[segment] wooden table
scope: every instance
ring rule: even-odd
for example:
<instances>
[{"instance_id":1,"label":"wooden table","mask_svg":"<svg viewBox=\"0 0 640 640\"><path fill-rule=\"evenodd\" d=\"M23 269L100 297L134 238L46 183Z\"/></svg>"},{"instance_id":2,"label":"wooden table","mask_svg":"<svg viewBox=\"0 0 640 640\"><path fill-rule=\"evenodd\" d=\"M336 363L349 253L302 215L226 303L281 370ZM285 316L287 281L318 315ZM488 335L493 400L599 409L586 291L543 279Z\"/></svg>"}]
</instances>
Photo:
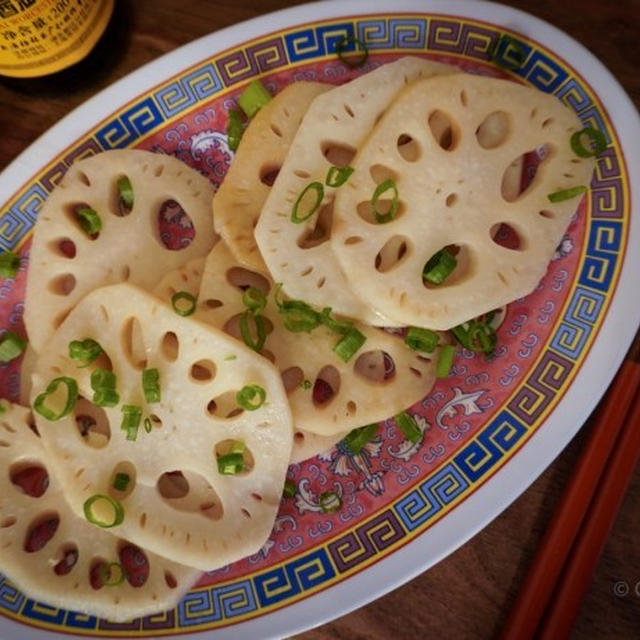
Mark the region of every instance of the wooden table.
<instances>
[{"instance_id":1,"label":"wooden table","mask_svg":"<svg viewBox=\"0 0 640 640\"><path fill-rule=\"evenodd\" d=\"M499 630L539 542L547 521L590 429L588 424L540 478L508 509L468 543L427 572L384 597L341 618L298 636L307 640L414 638L490 638ZM50 90L45 94L28 95L0 84L0 169L70 110L112 82L162 54L207 33L298 2L279 0L120 0L119 5L123 37L115 39L108 63L99 75L83 80L72 93ZM640 545L636 534L640 531L640 472L637 472L609 540L574 630L573 638L636 638L640 633ZM512 0L507 2L553 23L587 46L614 74L640 107L640 1L554 0ZM614 583L622 579L630 585L630 594L623 598L614 596Z\"/></svg>"}]
</instances>

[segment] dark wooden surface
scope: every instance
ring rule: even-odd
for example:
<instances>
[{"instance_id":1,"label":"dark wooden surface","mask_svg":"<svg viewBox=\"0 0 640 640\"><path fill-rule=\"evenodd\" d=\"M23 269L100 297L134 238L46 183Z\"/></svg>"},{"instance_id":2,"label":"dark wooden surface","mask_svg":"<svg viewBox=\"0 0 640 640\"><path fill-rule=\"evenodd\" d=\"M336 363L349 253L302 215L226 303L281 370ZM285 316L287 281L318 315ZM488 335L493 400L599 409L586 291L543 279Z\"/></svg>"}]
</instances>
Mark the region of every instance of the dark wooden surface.
<instances>
[{"instance_id":1,"label":"dark wooden surface","mask_svg":"<svg viewBox=\"0 0 640 640\"><path fill-rule=\"evenodd\" d=\"M492 638L500 628L542 535L544 528L588 433L588 424L540 478L508 509L468 543L427 572L384 597L356 611L298 636L306 640L414 638ZM72 88L46 88L35 93L0 84L0 170L10 163L13 158L64 115L104 87L147 62L211 31L300 2L277 0L120 0L118 25L101 72L80 78ZM637 470L609 539L573 631L573 638L638 638L640 634L640 475ZM625 88L638 107L640 103L640 0L604 2L597 0L527 0L513 1L507 3L547 20L576 38L604 62ZM629 594L621 598L613 592L617 581L629 584Z\"/></svg>"}]
</instances>

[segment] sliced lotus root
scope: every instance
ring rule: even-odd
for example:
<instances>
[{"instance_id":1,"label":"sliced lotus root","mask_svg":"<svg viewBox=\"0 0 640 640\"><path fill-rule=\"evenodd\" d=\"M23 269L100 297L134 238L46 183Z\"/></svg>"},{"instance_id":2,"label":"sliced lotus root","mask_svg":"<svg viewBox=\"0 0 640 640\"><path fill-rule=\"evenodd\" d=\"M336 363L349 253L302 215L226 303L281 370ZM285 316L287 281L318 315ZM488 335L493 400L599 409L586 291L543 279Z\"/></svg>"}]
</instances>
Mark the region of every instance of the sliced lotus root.
<instances>
[{"instance_id":1,"label":"sliced lotus root","mask_svg":"<svg viewBox=\"0 0 640 640\"><path fill-rule=\"evenodd\" d=\"M0 466L3 470L0 480L0 547L2 551L1 571L30 597L50 605L118 621L149 615L173 607L198 578L201 572L144 551L105 529L99 529L76 515L67 504L61 484L53 473L49 473L47 455L40 439L31 426L32 417L30 409L2 402L4 410L0 417Z\"/></svg>"},{"instance_id":2,"label":"sliced lotus root","mask_svg":"<svg viewBox=\"0 0 640 640\"><path fill-rule=\"evenodd\" d=\"M354 161L355 171L346 188L338 190L332 246L352 287L362 298L400 323L445 330L531 292L539 282L581 199L576 197L552 203L547 196L580 185L588 185L595 161L577 157L570 147L570 136L582 128L578 118L553 96L507 81L462 74L417 82L404 90L380 121ZM441 284L433 284L422 276L428 260L445 248L458 259L456 268ZM513 186L523 159L536 176ZM393 186L397 187L397 213L387 222L384 218L394 205ZM375 189L379 189L378 219L372 207ZM538 157L537 167L526 162L532 154ZM500 241L503 234L511 239L508 243Z\"/></svg>"},{"instance_id":3,"label":"sliced lotus root","mask_svg":"<svg viewBox=\"0 0 640 640\"><path fill-rule=\"evenodd\" d=\"M54 379L64 375L77 381L80 399L71 413L54 422L36 413L37 425L55 471L75 512L81 514L86 500L99 493L118 498L125 512L124 521L112 530L148 550L203 570L211 570L257 552L270 534L279 504L292 445L291 415L279 374L269 362L222 332L178 313L155 297L128 283L98 289L83 299L55 333L39 361L33 377L33 395L42 393ZM113 370L120 402L113 408L94 407L90 376L97 366ZM97 340L105 352L89 367L81 367L67 356L71 340ZM161 402L146 402L141 383L144 369L158 369ZM235 476L220 473L217 459L232 453L240 454L243 468ZM142 416L133 440L128 429L123 430L125 404L141 408ZM112 486L117 473L127 473L131 479L124 494Z\"/></svg>"},{"instance_id":4,"label":"sliced lotus root","mask_svg":"<svg viewBox=\"0 0 640 640\"><path fill-rule=\"evenodd\" d=\"M320 325L311 332L293 333L286 328L272 295L268 295L266 308L261 313L265 323L266 339L260 353L273 362L280 371L290 404L296 429L303 433L308 432L336 439L316 442L316 453L327 448L345 435L351 429L384 419L422 399L432 388L437 352L429 359L409 349L398 336L360 324L355 325L367 338L361 349L346 363L332 350L341 336ZM273 293L272 282L263 274L256 273L239 266L223 243L218 243L207 259L198 301L199 318L219 327L241 340L240 319L245 310L242 298L243 290L251 285L266 294ZM255 331L251 323L249 329Z\"/></svg>"},{"instance_id":5,"label":"sliced lotus root","mask_svg":"<svg viewBox=\"0 0 640 640\"><path fill-rule=\"evenodd\" d=\"M278 173L295 134L306 111L314 98L330 89L330 85L313 82L295 82L284 89L265 105L251 121L245 131L232 164L214 198L215 226L236 259L249 268L264 271L265 266L255 241L254 232L263 204Z\"/></svg>"},{"instance_id":6,"label":"sliced lotus root","mask_svg":"<svg viewBox=\"0 0 640 640\"><path fill-rule=\"evenodd\" d=\"M202 276L205 266L205 259L195 259L182 267L166 274L153 293L169 304L171 299L178 291L186 291L197 298L201 287ZM294 426L293 442L290 463L295 464L312 457L329 449L346 435L347 431L328 436L323 436L306 431ZM227 260L220 269L235 268L237 273L248 274L252 272L243 270L231 254L229 248L224 248L216 252L213 260L220 259ZM220 301L216 299L201 298L195 312L194 317L207 323L210 309L220 305ZM236 298L240 295L237 288L230 289L227 281L222 285L228 290L229 300L237 302ZM224 326L215 314L213 325ZM264 282L262 275L256 274L255 277L258 282ZM217 243L222 247L223 243Z\"/></svg>"},{"instance_id":7,"label":"sliced lotus root","mask_svg":"<svg viewBox=\"0 0 640 640\"><path fill-rule=\"evenodd\" d=\"M215 240L211 211L213 187L206 178L172 156L136 150L116 150L102 153L74 164L46 201L36 223L31 251L25 300L25 322L31 345L39 353L53 332L82 297L99 286L128 281L150 291L168 269L175 268L195 257L207 255ZM124 184L127 178L132 188L121 199L118 183ZM97 219L101 228L94 232Z\"/></svg>"},{"instance_id":8,"label":"sliced lotus root","mask_svg":"<svg viewBox=\"0 0 640 640\"><path fill-rule=\"evenodd\" d=\"M284 292L319 307L332 306L335 311L373 325L394 325L385 312L375 311L356 296L350 288L328 241L332 233L332 221L334 217L334 195L347 187L335 189L324 184L328 171L332 166L343 167L350 165L356 152L397 92L408 83L418 78L452 73L457 70L450 66L406 56L317 97L308 109L264 206L255 231L256 240L266 264L275 281L283 283ZM300 195L312 182L324 185L322 202L316 211L303 224L291 222L293 208ZM310 191L306 197L315 197L316 191Z\"/></svg>"}]
</instances>

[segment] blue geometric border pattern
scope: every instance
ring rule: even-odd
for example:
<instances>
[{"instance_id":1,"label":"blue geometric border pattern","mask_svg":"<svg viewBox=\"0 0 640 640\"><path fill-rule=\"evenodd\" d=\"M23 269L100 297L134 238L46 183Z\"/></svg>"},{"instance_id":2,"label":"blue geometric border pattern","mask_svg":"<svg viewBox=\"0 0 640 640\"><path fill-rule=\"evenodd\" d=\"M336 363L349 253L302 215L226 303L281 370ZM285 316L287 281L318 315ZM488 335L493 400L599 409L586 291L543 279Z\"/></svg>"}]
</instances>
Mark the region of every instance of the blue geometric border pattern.
<instances>
[{"instance_id":1,"label":"blue geometric border pattern","mask_svg":"<svg viewBox=\"0 0 640 640\"><path fill-rule=\"evenodd\" d=\"M360 21L357 26L357 37L362 42L366 42L368 49L381 49L402 48L419 49L424 48L426 40L427 19L382 19L376 20Z\"/></svg>"},{"instance_id":2,"label":"blue geometric border pattern","mask_svg":"<svg viewBox=\"0 0 640 640\"><path fill-rule=\"evenodd\" d=\"M178 606L178 619L180 627L188 627L221 620L223 617L229 619L252 612L257 609L256 601L251 581L244 580L239 582L221 587L214 587L209 591L204 590L189 593Z\"/></svg>"},{"instance_id":3,"label":"blue geometric border pattern","mask_svg":"<svg viewBox=\"0 0 640 640\"><path fill-rule=\"evenodd\" d=\"M609 292L622 246L623 229L620 221L599 219L591 221L587 243L587 249L584 263L579 278L579 284L585 287L593 288L603 292Z\"/></svg>"}]
</instances>

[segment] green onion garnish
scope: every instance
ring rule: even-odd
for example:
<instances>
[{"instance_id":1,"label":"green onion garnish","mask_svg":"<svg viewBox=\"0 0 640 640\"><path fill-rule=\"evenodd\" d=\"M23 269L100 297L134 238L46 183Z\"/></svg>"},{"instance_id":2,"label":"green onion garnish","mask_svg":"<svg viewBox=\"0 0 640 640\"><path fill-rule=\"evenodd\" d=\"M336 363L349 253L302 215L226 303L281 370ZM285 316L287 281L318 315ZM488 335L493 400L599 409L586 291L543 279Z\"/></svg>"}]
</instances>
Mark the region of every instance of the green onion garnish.
<instances>
[{"instance_id":1,"label":"green onion garnish","mask_svg":"<svg viewBox=\"0 0 640 640\"><path fill-rule=\"evenodd\" d=\"M439 337L436 332L428 329L417 327L409 327L407 334L405 338L405 343L413 350L428 353L432 353L438 345Z\"/></svg>"},{"instance_id":2,"label":"green onion garnish","mask_svg":"<svg viewBox=\"0 0 640 640\"><path fill-rule=\"evenodd\" d=\"M243 294L242 299L244 306L255 315L259 314L266 306L267 301L265 295L258 289L254 287L248 287Z\"/></svg>"},{"instance_id":3,"label":"green onion garnish","mask_svg":"<svg viewBox=\"0 0 640 640\"><path fill-rule=\"evenodd\" d=\"M320 493L319 500L319 505L321 509L324 513L334 513L340 510L342 506L342 500L336 492L332 491Z\"/></svg>"},{"instance_id":4,"label":"green onion garnish","mask_svg":"<svg viewBox=\"0 0 640 640\"><path fill-rule=\"evenodd\" d=\"M296 491L296 486L294 482L288 479L284 482L283 495L284 499L289 499L295 497Z\"/></svg>"},{"instance_id":5,"label":"green onion garnish","mask_svg":"<svg viewBox=\"0 0 640 640\"><path fill-rule=\"evenodd\" d=\"M369 53L366 44L354 36L344 36L336 45L336 52L340 60L346 65L352 68L357 68L363 66L367 61ZM360 49L362 52L358 57L348 56L346 50L352 43L356 49Z\"/></svg>"},{"instance_id":6,"label":"green onion garnish","mask_svg":"<svg viewBox=\"0 0 640 640\"><path fill-rule=\"evenodd\" d=\"M26 347L27 341L12 331L6 331L0 340L0 362L5 363L10 362L22 354Z\"/></svg>"},{"instance_id":7,"label":"green onion garnish","mask_svg":"<svg viewBox=\"0 0 640 640\"><path fill-rule=\"evenodd\" d=\"M320 324L321 320L320 314L311 308L308 304L301 300L290 300L284 301L280 299L280 294L282 285L280 282L276 287L274 294L274 301L278 307L279 313L284 316L283 322L286 329L292 332L308 332L314 329Z\"/></svg>"},{"instance_id":8,"label":"green onion garnish","mask_svg":"<svg viewBox=\"0 0 640 640\"><path fill-rule=\"evenodd\" d=\"M439 354L436 366L436 378L446 378L449 374L451 370L455 356L456 350L453 345L443 345Z\"/></svg>"},{"instance_id":9,"label":"green onion garnish","mask_svg":"<svg viewBox=\"0 0 640 640\"><path fill-rule=\"evenodd\" d=\"M330 187L336 188L339 187L345 183L354 171L354 168L349 166L341 167L331 166L328 171L325 180L325 184Z\"/></svg>"},{"instance_id":10,"label":"green onion garnish","mask_svg":"<svg viewBox=\"0 0 640 640\"><path fill-rule=\"evenodd\" d=\"M301 384L301 385L304 390L308 390L311 389L312 385L311 381L307 379L305 379Z\"/></svg>"},{"instance_id":11,"label":"green onion garnish","mask_svg":"<svg viewBox=\"0 0 640 640\"><path fill-rule=\"evenodd\" d=\"M359 330L354 327L353 326L333 348L333 350L344 362L348 362L353 356L363 345L366 341L366 336L362 334Z\"/></svg>"},{"instance_id":12,"label":"green onion garnish","mask_svg":"<svg viewBox=\"0 0 640 640\"><path fill-rule=\"evenodd\" d=\"M252 118L260 109L272 99L271 95L267 89L263 86L259 80L256 79L251 82L238 99L238 103L248 118Z\"/></svg>"},{"instance_id":13,"label":"green onion garnish","mask_svg":"<svg viewBox=\"0 0 640 640\"><path fill-rule=\"evenodd\" d=\"M228 114L227 135L229 149L236 152L243 134L243 124L241 112L235 109L231 109Z\"/></svg>"},{"instance_id":14,"label":"green onion garnish","mask_svg":"<svg viewBox=\"0 0 640 640\"><path fill-rule=\"evenodd\" d=\"M117 184L120 202L123 208L127 211L131 211L134 204L134 194L132 185L128 177L123 176L118 179Z\"/></svg>"},{"instance_id":15,"label":"green onion garnish","mask_svg":"<svg viewBox=\"0 0 640 640\"><path fill-rule=\"evenodd\" d=\"M559 191L552 193L547 196L550 201L554 203L564 201L585 193L587 191L587 187L583 185Z\"/></svg>"},{"instance_id":16,"label":"green onion garnish","mask_svg":"<svg viewBox=\"0 0 640 640\"><path fill-rule=\"evenodd\" d=\"M522 46L511 37L504 33L500 38L494 39L488 48L487 52L489 59L499 66L508 70L517 70L521 68L525 60L526 56L525 52ZM510 59L504 55L510 48L515 53L514 58ZM503 48L503 56L498 55L503 42L505 43Z\"/></svg>"},{"instance_id":17,"label":"green onion garnish","mask_svg":"<svg viewBox=\"0 0 640 640\"><path fill-rule=\"evenodd\" d=\"M423 269L423 278L432 284L439 285L451 274L457 265L457 259L446 249L442 249L435 254L428 260Z\"/></svg>"},{"instance_id":18,"label":"green onion garnish","mask_svg":"<svg viewBox=\"0 0 640 640\"><path fill-rule=\"evenodd\" d=\"M332 331L336 333L344 335L353 327L353 323L349 321L343 321L335 319L331 314L331 307L325 307L320 314L320 322Z\"/></svg>"},{"instance_id":19,"label":"green onion garnish","mask_svg":"<svg viewBox=\"0 0 640 640\"><path fill-rule=\"evenodd\" d=\"M112 407L117 405L119 401L119 396L115 389L116 385L116 376L111 372L99 367L92 372L90 381L93 392L94 390L93 402L96 406L107 407Z\"/></svg>"},{"instance_id":20,"label":"green onion garnish","mask_svg":"<svg viewBox=\"0 0 640 640\"><path fill-rule=\"evenodd\" d=\"M87 521L97 526L104 528L110 528L121 524L124 520L125 513L121 503L114 499L106 495L100 494L96 494L86 500L83 506L84 514ZM109 517L103 517L103 513L105 508L111 512ZM99 515L96 511L100 511Z\"/></svg>"},{"instance_id":21,"label":"green onion garnish","mask_svg":"<svg viewBox=\"0 0 640 640\"><path fill-rule=\"evenodd\" d=\"M223 475L236 475L244 470L244 459L242 453L229 453L218 458L217 463L219 473Z\"/></svg>"},{"instance_id":22,"label":"green onion garnish","mask_svg":"<svg viewBox=\"0 0 640 640\"><path fill-rule=\"evenodd\" d=\"M266 328L264 318L260 315L254 315L248 310L242 314L240 321L240 329L242 338L245 344L254 351L258 352L263 348L266 338ZM250 321L254 323L256 339L254 339L249 325Z\"/></svg>"},{"instance_id":23,"label":"green onion garnish","mask_svg":"<svg viewBox=\"0 0 640 640\"><path fill-rule=\"evenodd\" d=\"M52 421L56 421L68 415L74 409L78 395L78 387L76 382L73 378L65 377L59 377L52 380L46 388L45 391L37 396L34 403L34 410L48 420ZM64 406L61 410L57 411L46 406L45 403L49 397L56 392L60 385L65 385L67 392L67 396Z\"/></svg>"},{"instance_id":24,"label":"green onion garnish","mask_svg":"<svg viewBox=\"0 0 640 640\"><path fill-rule=\"evenodd\" d=\"M415 444L422 439L423 435L413 417L412 417L405 411L404 411L394 417L397 425L403 433L406 439Z\"/></svg>"},{"instance_id":25,"label":"green onion garnish","mask_svg":"<svg viewBox=\"0 0 640 640\"><path fill-rule=\"evenodd\" d=\"M375 437L379 430L379 424L374 423L353 430L344 438L344 442L353 454L357 454L361 451L363 447Z\"/></svg>"},{"instance_id":26,"label":"green onion garnish","mask_svg":"<svg viewBox=\"0 0 640 640\"><path fill-rule=\"evenodd\" d=\"M152 368L148 369L144 369L142 373L142 385L146 403L156 403L161 401L161 393L159 381L159 370L156 368Z\"/></svg>"},{"instance_id":27,"label":"green onion garnish","mask_svg":"<svg viewBox=\"0 0 640 640\"><path fill-rule=\"evenodd\" d=\"M146 433L150 433L152 431L153 425L151 420L148 416L144 421L143 425Z\"/></svg>"},{"instance_id":28,"label":"green onion garnish","mask_svg":"<svg viewBox=\"0 0 640 640\"><path fill-rule=\"evenodd\" d=\"M381 224L389 222L395 218L399 207L399 198L398 189L396 183L393 179L389 178L378 185L374 191L371 202L371 209L375 218L376 222ZM391 190L392 196L390 207L387 212L382 212L377 209L377 205L382 195Z\"/></svg>"},{"instance_id":29,"label":"green onion garnish","mask_svg":"<svg viewBox=\"0 0 640 640\"><path fill-rule=\"evenodd\" d=\"M246 410L251 411L259 409L264 403L266 399L266 391L260 385L252 385L244 386L236 395L236 400L239 406Z\"/></svg>"},{"instance_id":30,"label":"green onion garnish","mask_svg":"<svg viewBox=\"0 0 640 640\"><path fill-rule=\"evenodd\" d=\"M125 473L117 473L114 479L113 484L113 488L119 491L125 491L130 481L130 476Z\"/></svg>"},{"instance_id":31,"label":"green onion garnish","mask_svg":"<svg viewBox=\"0 0 640 640\"><path fill-rule=\"evenodd\" d=\"M15 253L11 251L0 253L0 277L7 278L14 278L20 266L20 257Z\"/></svg>"},{"instance_id":32,"label":"green onion garnish","mask_svg":"<svg viewBox=\"0 0 640 640\"><path fill-rule=\"evenodd\" d=\"M123 416L121 426L121 430L125 431L127 440L136 441L142 415L142 411L141 407L134 405L123 405L121 411L122 409Z\"/></svg>"},{"instance_id":33,"label":"green onion garnish","mask_svg":"<svg viewBox=\"0 0 640 640\"><path fill-rule=\"evenodd\" d=\"M497 342L497 334L495 330L488 321L482 322L475 319L452 328L451 332L458 342L471 351L485 353L489 358L493 355Z\"/></svg>"},{"instance_id":34,"label":"green onion garnish","mask_svg":"<svg viewBox=\"0 0 640 640\"><path fill-rule=\"evenodd\" d=\"M7 410L7 407L6 407L4 402L0 399L0 414L4 414Z\"/></svg>"},{"instance_id":35,"label":"green onion garnish","mask_svg":"<svg viewBox=\"0 0 640 640\"><path fill-rule=\"evenodd\" d=\"M120 563L114 562L102 563L99 567L99 575L102 585L108 587L115 587L121 585L125 579L125 572L123 567Z\"/></svg>"},{"instance_id":36,"label":"green onion garnish","mask_svg":"<svg viewBox=\"0 0 640 640\"><path fill-rule=\"evenodd\" d=\"M79 223L84 232L89 236L93 236L99 233L102 229L101 219L95 210L85 207L81 207L76 210L76 214Z\"/></svg>"},{"instance_id":37,"label":"green onion garnish","mask_svg":"<svg viewBox=\"0 0 640 640\"><path fill-rule=\"evenodd\" d=\"M179 315L184 317L192 315L196 308L196 298L190 293L186 291L179 291L174 294L171 299L173 310Z\"/></svg>"},{"instance_id":38,"label":"green onion garnish","mask_svg":"<svg viewBox=\"0 0 640 640\"><path fill-rule=\"evenodd\" d=\"M606 139L603 133L600 131L591 127L587 127L579 131L574 133L571 137L570 141L571 147L575 154L582 158L586 158L598 155L600 153L606 149ZM581 140L583 135L588 136L591 144L589 148L584 147Z\"/></svg>"},{"instance_id":39,"label":"green onion garnish","mask_svg":"<svg viewBox=\"0 0 640 640\"><path fill-rule=\"evenodd\" d=\"M310 182L300 194L294 204L291 216L291 221L297 224L302 223L313 215L318 209L324 197L324 186L319 182ZM307 207L301 212L299 212L303 198L311 191L315 191L315 199L312 205Z\"/></svg>"},{"instance_id":40,"label":"green onion garnish","mask_svg":"<svg viewBox=\"0 0 640 640\"><path fill-rule=\"evenodd\" d=\"M87 339L80 341L73 341L69 343L69 358L80 361L79 366L87 366L97 359L103 351L103 350L98 342L92 339Z\"/></svg>"}]
</instances>

